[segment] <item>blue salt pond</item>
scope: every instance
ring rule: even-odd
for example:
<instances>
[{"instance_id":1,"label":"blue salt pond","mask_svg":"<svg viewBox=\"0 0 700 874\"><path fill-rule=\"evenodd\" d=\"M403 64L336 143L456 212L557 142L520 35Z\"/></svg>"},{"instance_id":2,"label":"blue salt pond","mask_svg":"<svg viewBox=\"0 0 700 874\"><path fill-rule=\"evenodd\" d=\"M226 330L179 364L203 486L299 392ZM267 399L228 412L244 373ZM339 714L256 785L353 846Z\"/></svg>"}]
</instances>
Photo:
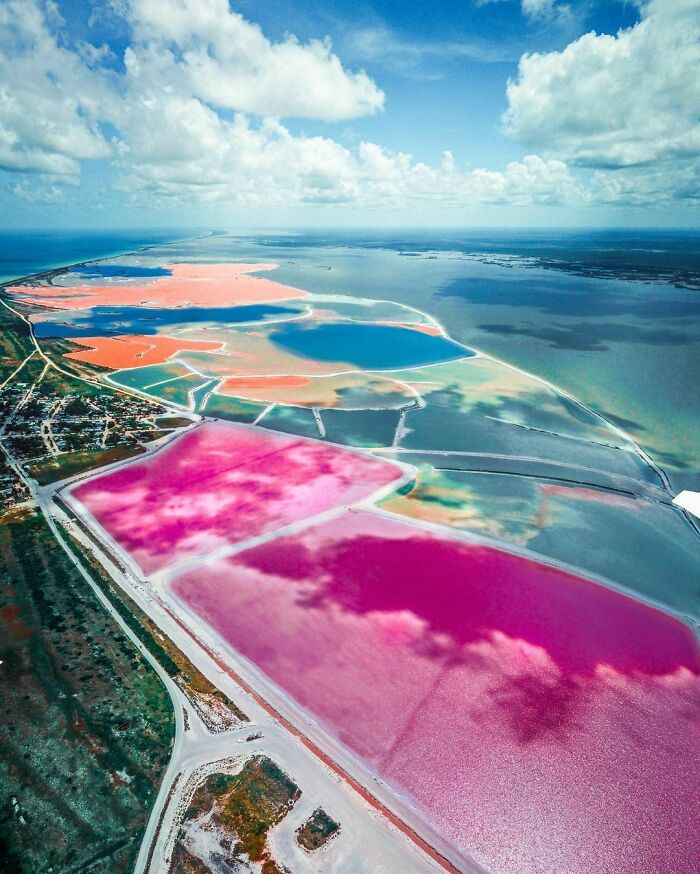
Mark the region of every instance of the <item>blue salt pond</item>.
<instances>
[{"instance_id":1,"label":"blue salt pond","mask_svg":"<svg viewBox=\"0 0 700 874\"><path fill-rule=\"evenodd\" d=\"M82 264L74 267L71 272L85 277L96 278L102 277L109 278L116 278L120 277L129 278L143 278L168 276L172 275L172 270L163 267L131 266L119 264Z\"/></svg>"},{"instance_id":2,"label":"blue salt pond","mask_svg":"<svg viewBox=\"0 0 700 874\"><path fill-rule=\"evenodd\" d=\"M255 322L278 316L283 317L295 316L299 311L296 307L257 304L230 307L212 308L193 307L177 308L167 308L98 306L91 309L50 314L43 321L35 323L35 332L38 337L80 337L113 336L126 334L147 335L160 333L163 328L177 325L206 323L231 324Z\"/></svg>"},{"instance_id":3,"label":"blue salt pond","mask_svg":"<svg viewBox=\"0 0 700 874\"><path fill-rule=\"evenodd\" d=\"M374 324L343 322L303 326L294 321L281 326L270 333L270 339L282 347L304 357L325 361L347 362L367 370L377 370L417 366L470 357L476 354L464 346L445 338L402 327Z\"/></svg>"}]
</instances>

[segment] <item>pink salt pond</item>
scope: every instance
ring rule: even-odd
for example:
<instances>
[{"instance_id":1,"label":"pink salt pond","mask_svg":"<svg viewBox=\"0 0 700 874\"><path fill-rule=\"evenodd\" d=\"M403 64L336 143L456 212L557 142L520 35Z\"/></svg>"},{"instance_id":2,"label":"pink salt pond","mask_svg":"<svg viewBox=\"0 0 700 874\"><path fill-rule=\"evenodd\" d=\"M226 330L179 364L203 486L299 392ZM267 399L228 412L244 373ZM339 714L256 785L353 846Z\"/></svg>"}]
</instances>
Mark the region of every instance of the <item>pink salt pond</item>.
<instances>
[{"instance_id":1,"label":"pink salt pond","mask_svg":"<svg viewBox=\"0 0 700 874\"><path fill-rule=\"evenodd\" d=\"M454 846L495 873L548 874L676 874L697 870L700 767L697 726L699 657L697 643L687 627L663 613L572 574L485 546L454 540L365 511L351 511L335 519L186 572L171 582L171 591L187 606L414 805Z\"/></svg>"},{"instance_id":2,"label":"pink salt pond","mask_svg":"<svg viewBox=\"0 0 700 874\"><path fill-rule=\"evenodd\" d=\"M271 530L362 499L403 476L398 466L328 445L221 422L209 422L191 431L151 456L75 486L70 492L147 574Z\"/></svg>"},{"instance_id":3,"label":"pink salt pond","mask_svg":"<svg viewBox=\"0 0 700 874\"><path fill-rule=\"evenodd\" d=\"M143 285L126 285L119 283L103 286L94 285L78 286L12 286L7 290L26 304L57 309L75 310L101 306L148 306L177 307L184 306L215 307L227 305L249 304L306 297L308 292L281 284L267 278L248 275L253 272L273 270L276 264L234 264L177 264L168 266L172 275L157 278Z\"/></svg>"}]
</instances>

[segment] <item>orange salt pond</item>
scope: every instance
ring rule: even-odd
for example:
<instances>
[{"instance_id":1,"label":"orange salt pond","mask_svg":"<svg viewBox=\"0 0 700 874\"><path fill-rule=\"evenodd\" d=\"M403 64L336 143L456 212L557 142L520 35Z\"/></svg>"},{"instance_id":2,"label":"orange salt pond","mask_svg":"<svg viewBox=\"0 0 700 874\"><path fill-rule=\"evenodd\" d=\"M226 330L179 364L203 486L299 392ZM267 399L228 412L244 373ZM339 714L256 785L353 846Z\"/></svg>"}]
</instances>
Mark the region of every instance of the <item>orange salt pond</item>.
<instances>
[{"instance_id":1,"label":"orange salt pond","mask_svg":"<svg viewBox=\"0 0 700 874\"><path fill-rule=\"evenodd\" d=\"M346 409L395 409L406 406L416 397L409 387L395 380L359 373L327 376L280 375L255 377L247 376L233 376L224 380L217 390L218 394L238 397L269 403L278 403L298 406Z\"/></svg>"},{"instance_id":2,"label":"orange salt pond","mask_svg":"<svg viewBox=\"0 0 700 874\"><path fill-rule=\"evenodd\" d=\"M221 344L216 342L192 341L185 339L156 335L141 336L137 335L127 335L119 337L74 338L71 342L88 348L84 351L77 351L69 353L64 357L115 370L164 363L179 350L211 351L221 348Z\"/></svg>"},{"instance_id":3,"label":"orange salt pond","mask_svg":"<svg viewBox=\"0 0 700 874\"><path fill-rule=\"evenodd\" d=\"M254 395L265 394L279 390L294 389L307 387L310 383L310 378L302 375L275 375L271 376L251 377L235 377L225 380L221 388L222 394L247 395L250 391Z\"/></svg>"},{"instance_id":4,"label":"orange salt pond","mask_svg":"<svg viewBox=\"0 0 700 874\"><path fill-rule=\"evenodd\" d=\"M335 372L358 370L355 366L346 362L326 362L295 354L280 347L262 332L235 330L230 328L225 330L188 331L188 337L199 341L215 340L225 345L225 353L215 355L197 352L191 352L180 356L183 362L194 369L213 377L240 377L244 378L265 377L275 374L294 376L329 375Z\"/></svg>"},{"instance_id":5,"label":"orange salt pond","mask_svg":"<svg viewBox=\"0 0 700 874\"><path fill-rule=\"evenodd\" d=\"M168 267L173 274L139 286L119 284L104 286L91 285L72 287L46 286L35 288L28 286L13 286L7 290L25 304L60 309L85 309L101 305L178 307L185 306L213 306L251 304L306 297L308 292L278 283L266 278L248 275L253 272L274 269L274 264L224 264L210 265L176 264Z\"/></svg>"}]
</instances>

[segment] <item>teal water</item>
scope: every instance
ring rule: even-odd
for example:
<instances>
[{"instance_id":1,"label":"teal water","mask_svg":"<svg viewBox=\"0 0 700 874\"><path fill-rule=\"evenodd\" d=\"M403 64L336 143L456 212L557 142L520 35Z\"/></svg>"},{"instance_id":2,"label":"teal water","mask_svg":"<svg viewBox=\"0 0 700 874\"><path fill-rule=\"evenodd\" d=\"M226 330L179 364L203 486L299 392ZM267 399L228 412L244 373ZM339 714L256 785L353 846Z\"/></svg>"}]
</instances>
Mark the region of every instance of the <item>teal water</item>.
<instances>
[{"instance_id":1,"label":"teal water","mask_svg":"<svg viewBox=\"0 0 700 874\"><path fill-rule=\"evenodd\" d=\"M407 235L394 238L347 234L321 237L217 236L153 247L144 261L155 267L178 260L206 263L218 261L277 262L274 279L322 295L341 295L406 304L436 317L459 345L459 358L469 349L480 350L561 387L636 438L668 476L673 491L700 486L700 248L696 235L548 235L541 237ZM511 538L542 554L568 561L689 615L698 611L697 532L661 491L658 475L635 454L619 450L620 440L578 433L598 421L564 399L558 418L547 404L532 409L515 396L486 396L466 410L444 391L423 409L410 409L403 418L401 444L422 454L403 453L403 461L434 466L461 483L474 511L463 527ZM440 339L417 332L343 321L344 303L326 300L327 311L338 321L310 328L294 321L274 327L275 340L300 354L328 360L349 359L364 367L398 367L393 340L411 336L408 347L399 351L415 364L416 344ZM400 419L398 410L322 410L321 423L328 440L365 447L392 446ZM321 434L312 410L277 406L261 420L263 427L319 438ZM142 315L121 307L108 307L96 313L58 314L80 331L95 317L105 332ZM205 412L238 421L252 422L266 407L221 397L210 398ZM190 376L161 386L163 396L187 405L189 391L209 380ZM176 373L170 365L131 371L124 379L143 386ZM373 314L393 321L393 309L382 303ZM581 424L561 429L564 413ZM437 449L460 455L429 454Z\"/></svg>"},{"instance_id":2,"label":"teal water","mask_svg":"<svg viewBox=\"0 0 700 874\"><path fill-rule=\"evenodd\" d=\"M302 234L215 235L158 247L158 234L3 234L0 238L0 275L7 278L154 243L149 262L155 266L179 259L203 262L239 260L280 263L273 278L320 294L347 295L409 304L436 316L458 343L480 350L558 385L631 434L667 473L675 490L700 487L700 267L700 237L696 231L575 231L571 232L430 231L314 233ZM160 239L185 236L169 232Z\"/></svg>"},{"instance_id":3,"label":"teal water","mask_svg":"<svg viewBox=\"0 0 700 874\"><path fill-rule=\"evenodd\" d=\"M675 490L700 488L700 238L697 232L530 233L521 235L496 233L374 235L360 234L230 237L227 248L241 258L280 263L275 279L320 294L342 294L400 302L420 308L439 319L454 340L523 369L564 389L632 435L667 473ZM226 238L217 238L198 249L224 258Z\"/></svg>"}]
</instances>

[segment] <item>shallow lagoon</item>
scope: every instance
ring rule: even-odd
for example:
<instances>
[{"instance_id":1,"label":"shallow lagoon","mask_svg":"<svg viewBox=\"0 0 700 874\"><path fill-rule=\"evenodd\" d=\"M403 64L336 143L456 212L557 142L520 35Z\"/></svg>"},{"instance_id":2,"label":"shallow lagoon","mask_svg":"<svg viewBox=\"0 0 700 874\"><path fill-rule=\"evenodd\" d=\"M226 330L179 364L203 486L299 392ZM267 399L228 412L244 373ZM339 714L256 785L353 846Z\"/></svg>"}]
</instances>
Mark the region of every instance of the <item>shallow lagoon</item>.
<instances>
[{"instance_id":1,"label":"shallow lagoon","mask_svg":"<svg viewBox=\"0 0 700 874\"><path fill-rule=\"evenodd\" d=\"M674 645L667 616L649 621L645 607L602 587L574 581L557 571L523 572L520 558L472 546L438 548L437 539L397 521L373 518L363 527L329 525L266 545L252 561L241 555L223 567L197 569L181 592L198 612L393 783L407 789L457 845L476 852L495 871L597 871L686 870L697 852L688 823L696 783L691 772L690 708L697 693L697 655ZM692 595L696 535L678 511L636 498L537 481L525 473L499 480L514 487L463 484L473 494L454 500L475 526L495 516L504 529L498 536L606 575L636 591L674 607ZM549 273L534 295L519 286L544 270L355 250L338 255L338 291L421 300L467 343L472 333L500 338L514 361L532 338L524 323L540 310L540 319L579 319L584 283L597 282L615 297L614 282ZM630 451L581 441L600 426L560 400L505 395L475 403L475 385L462 396L433 395L426 410L408 413L403 446L503 452L512 474L524 455L589 465L589 476L626 483L652 499L661 489ZM223 487L193 511L191 494L166 494L167 509L183 518L153 527L176 553L193 538L208 551L208 523L217 546L239 535L227 525L256 528L262 499L253 485L254 500L242 511ZM362 441L388 444L399 415L322 412L329 439ZM661 353L685 346L678 321L672 333L631 332L649 340L647 369L659 366L662 385L670 364ZM262 426L319 433L312 411L277 407L261 421ZM572 351L563 341L576 333L572 324L547 338L554 350L606 360L608 385L618 379L600 339ZM336 361L346 356L327 335L294 355ZM516 329L505 334L479 322L474 313L484 306L497 307ZM569 371L555 351L534 370L560 383ZM566 293L563 282L575 286L563 312L552 313L546 284ZM633 317L687 319L677 307L653 306ZM375 362L388 350L353 338L353 351ZM313 248L304 265L310 277L333 276L317 268L327 252ZM277 331L293 339L321 330L289 325ZM581 378L596 386L601 373L580 366ZM130 546L143 551L159 547L153 536ZM450 285L466 269L476 281ZM390 259L407 265L401 274L391 274ZM541 432L567 426L567 438ZM161 512L161 493L145 517ZM667 420L663 431L675 440L673 419ZM666 585L675 590L666 601L657 593ZM434 456L436 466L462 457ZM199 527L217 497L224 500ZM624 417L624 405L603 412ZM313 289L313 283L299 278L294 284ZM632 430L647 439L640 420ZM627 340L612 332L622 350ZM379 286L394 283L396 295ZM425 760L434 762L427 780Z\"/></svg>"},{"instance_id":2,"label":"shallow lagoon","mask_svg":"<svg viewBox=\"0 0 700 874\"><path fill-rule=\"evenodd\" d=\"M406 431L399 445L408 450L432 450L442 452L462 452L504 455L531 460L541 459L564 464L570 463L594 471L600 471L662 487L657 473L637 453L564 435L545 432L502 421L479 413L467 413L446 404L431 403L430 396L426 408L407 412L405 422Z\"/></svg>"},{"instance_id":3,"label":"shallow lagoon","mask_svg":"<svg viewBox=\"0 0 700 874\"><path fill-rule=\"evenodd\" d=\"M203 324L221 325L257 322L272 318L295 317L302 309L268 304L256 304L228 307L190 307L174 308L122 306L97 306L90 309L46 315L34 324L36 337L60 337L65 338L78 337L113 336L129 334L144 335L154 335L170 329L191 325L198 327Z\"/></svg>"},{"instance_id":4,"label":"shallow lagoon","mask_svg":"<svg viewBox=\"0 0 700 874\"><path fill-rule=\"evenodd\" d=\"M310 327L296 323L286 324L270 333L270 340L297 355L324 361L347 361L363 369L380 370L417 366L469 357L475 353L457 343L441 336L433 336L416 330L386 325L344 322L318 324Z\"/></svg>"},{"instance_id":5,"label":"shallow lagoon","mask_svg":"<svg viewBox=\"0 0 700 874\"><path fill-rule=\"evenodd\" d=\"M676 488L700 488L700 381L700 299L697 288L700 271L700 241L688 232L570 233L447 232L439 235L399 231L395 232L277 235L230 239L231 249L252 260L277 259L281 264L275 278L320 294L345 294L393 300L419 307L439 319L457 340L552 381L632 433L670 476ZM664 280L680 281L691 278L695 287L679 287ZM218 253L225 250L224 238L216 242ZM409 249L417 257L401 257Z\"/></svg>"},{"instance_id":6,"label":"shallow lagoon","mask_svg":"<svg viewBox=\"0 0 700 874\"><path fill-rule=\"evenodd\" d=\"M363 498L403 477L400 469L392 464L332 446L223 422L205 422L147 458L80 483L72 491L72 497L78 500L147 574L186 560Z\"/></svg>"}]
</instances>

